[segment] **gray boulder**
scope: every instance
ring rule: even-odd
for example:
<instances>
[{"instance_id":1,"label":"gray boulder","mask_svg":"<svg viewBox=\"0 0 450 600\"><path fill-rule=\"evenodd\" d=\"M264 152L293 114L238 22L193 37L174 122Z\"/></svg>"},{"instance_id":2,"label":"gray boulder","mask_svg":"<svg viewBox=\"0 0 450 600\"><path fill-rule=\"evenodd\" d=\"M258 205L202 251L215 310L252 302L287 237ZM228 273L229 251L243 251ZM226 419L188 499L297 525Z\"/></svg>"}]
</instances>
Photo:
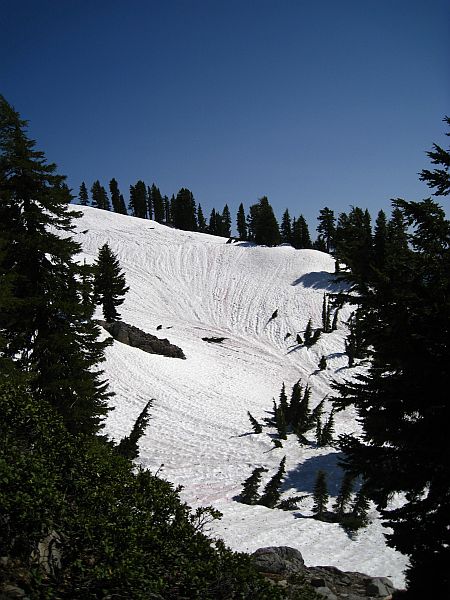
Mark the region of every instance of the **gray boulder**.
<instances>
[{"instance_id":1,"label":"gray boulder","mask_svg":"<svg viewBox=\"0 0 450 600\"><path fill-rule=\"evenodd\" d=\"M175 345L170 343L167 339L160 339L153 335L145 332L138 328L121 321L117 321L110 323L101 320L99 323L114 339L129 346L138 348L148 353L157 354L168 357L184 359L186 358L182 349Z\"/></svg>"}]
</instances>

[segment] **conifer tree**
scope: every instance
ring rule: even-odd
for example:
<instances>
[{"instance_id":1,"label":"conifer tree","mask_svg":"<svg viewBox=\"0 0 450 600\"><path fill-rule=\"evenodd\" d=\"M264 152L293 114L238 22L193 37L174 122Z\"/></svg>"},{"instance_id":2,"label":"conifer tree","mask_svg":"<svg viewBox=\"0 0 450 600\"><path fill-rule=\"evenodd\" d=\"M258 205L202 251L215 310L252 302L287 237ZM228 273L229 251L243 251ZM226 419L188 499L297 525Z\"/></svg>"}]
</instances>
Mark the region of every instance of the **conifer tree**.
<instances>
[{"instance_id":1,"label":"conifer tree","mask_svg":"<svg viewBox=\"0 0 450 600\"><path fill-rule=\"evenodd\" d=\"M272 246L277 246L280 242L280 234L278 225L272 208L266 195L259 199L258 203L250 207L250 211L248 224L249 234L249 238L257 244Z\"/></svg>"},{"instance_id":2,"label":"conifer tree","mask_svg":"<svg viewBox=\"0 0 450 600\"><path fill-rule=\"evenodd\" d=\"M92 207L104 210L110 210L111 208L109 199L107 193L105 189L97 179L93 184L91 189L92 201Z\"/></svg>"},{"instance_id":3,"label":"conifer tree","mask_svg":"<svg viewBox=\"0 0 450 600\"><path fill-rule=\"evenodd\" d=\"M362 437L341 436L340 444L345 456L344 468L363 477L365 495L376 503L386 524L392 531L387 537L389 545L410 557L407 572L407 597L421 597L427 594L425 582L428 573L432 571L439 589L450 590L448 565L450 544L448 518L450 472L447 465L448 439L446 424L450 419L449 403L443 399L442 390L448 388L450 309L450 223L441 207L430 199L415 203L399 199L392 204L399 212L398 221L407 225L408 247L394 255L390 253L383 273L373 271L368 282L353 281L353 298L347 300L359 306L360 326L368 344L370 364L366 373L342 384L335 384L339 395L335 400L336 409L354 405L364 432ZM389 499L393 493L404 493L406 502L400 507L389 507Z\"/></svg>"},{"instance_id":4,"label":"conifer tree","mask_svg":"<svg viewBox=\"0 0 450 600\"><path fill-rule=\"evenodd\" d=\"M79 196L80 205L85 206L89 205L89 199L88 192L86 186L84 182L82 182L80 186L79 192Z\"/></svg>"},{"instance_id":5,"label":"conifer tree","mask_svg":"<svg viewBox=\"0 0 450 600\"><path fill-rule=\"evenodd\" d=\"M340 517L345 513L345 510L351 499L353 488L354 476L346 471L342 480L340 489L333 508L337 515Z\"/></svg>"},{"instance_id":6,"label":"conifer tree","mask_svg":"<svg viewBox=\"0 0 450 600\"><path fill-rule=\"evenodd\" d=\"M43 152L35 150L35 143L26 136L26 122L21 120L17 112L0 95L0 278L2 282L0 297L0 358L2 363L13 364L18 373L26 375L27 385L35 400L48 402L61 414L68 431L95 434L103 426L102 421L107 412L108 388L97 365L104 359L104 348L109 342L98 342L99 327L92 319L93 309L91 305L82 301L82 278L87 269L73 260L81 248L70 235L74 228L72 221L81 214L67 208L72 198L62 176L56 173L56 165L47 163Z\"/></svg>"},{"instance_id":7,"label":"conifer tree","mask_svg":"<svg viewBox=\"0 0 450 600\"><path fill-rule=\"evenodd\" d=\"M119 211L117 211L121 214L126 215L128 214L124 198L122 194L120 194L119 199Z\"/></svg>"},{"instance_id":8,"label":"conifer tree","mask_svg":"<svg viewBox=\"0 0 450 600\"><path fill-rule=\"evenodd\" d=\"M300 417L300 406L302 398L303 390L300 380L294 384L292 389L289 407L289 410L288 410L290 422L294 429L298 426Z\"/></svg>"},{"instance_id":9,"label":"conifer tree","mask_svg":"<svg viewBox=\"0 0 450 600\"><path fill-rule=\"evenodd\" d=\"M202 233L206 233L207 231L207 227L204 215L200 204L198 204L197 212L198 230L198 231Z\"/></svg>"},{"instance_id":10,"label":"conifer tree","mask_svg":"<svg viewBox=\"0 0 450 600\"><path fill-rule=\"evenodd\" d=\"M387 255L387 220L385 212L381 210L378 213L375 225L373 241L373 262L375 267L379 269L383 269L386 263Z\"/></svg>"},{"instance_id":11,"label":"conifer tree","mask_svg":"<svg viewBox=\"0 0 450 600\"><path fill-rule=\"evenodd\" d=\"M144 219L147 218L147 188L145 184L141 179L133 186L132 184L130 187L130 199L129 206L133 216Z\"/></svg>"},{"instance_id":12,"label":"conifer tree","mask_svg":"<svg viewBox=\"0 0 450 600\"><path fill-rule=\"evenodd\" d=\"M130 460L136 459L139 455L138 442L144 434L150 419L149 411L155 399L151 399L147 403L137 418L129 435L121 439L116 449L119 454Z\"/></svg>"},{"instance_id":13,"label":"conifer tree","mask_svg":"<svg viewBox=\"0 0 450 600\"><path fill-rule=\"evenodd\" d=\"M319 224L317 228L318 233L322 236L325 244L325 251L329 253L334 250L336 229L335 224L335 219L334 212L326 206L325 208L321 209L318 218Z\"/></svg>"},{"instance_id":14,"label":"conifer tree","mask_svg":"<svg viewBox=\"0 0 450 600\"><path fill-rule=\"evenodd\" d=\"M311 342L313 335L312 320L311 317L308 321L304 334L304 343L307 347L311 345Z\"/></svg>"},{"instance_id":15,"label":"conifer tree","mask_svg":"<svg viewBox=\"0 0 450 600\"><path fill-rule=\"evenodd\" d=\"M326 294L324 294L322 308L322 328L324 333L330 333L332 329L331 328L331 310L329 300Z\"/></svg>"},{"instance_id":16,"label":"conifer tree","mask_svg":"<svg viewBox=\"0 0 450 600\"><path fill-rule=\"evenodd\" d=\"M320 445L323 446L328 446L333 443L334 425L334 414L333 409L330 413L328 418L323 427L321 432Z\"/></svg>"},{"instance_id":17,"label":"conifer tree","mask_svg":"<svg viewBox=\"0 0 450 600\"><path fill-rule=\"evenodd\" d=\"M219 236L222 228L222 221L220 213L219 213L213 208L210 214L208 229L208 233L212 235L216 235Z\"/></svg>"},{"instance_id":18,"label":"conifer tree","mask_svg":"<svg viewBox=\"0 0 450 600\"><path fill-rule=\"evenodd\" d=\"M326 369L327 367L327 361L325 356L323 355L322 355L318 365L318 367L321 371Z\"/></svg>"},{"instance_id":19,"label":"conifer tree","mask_svg":"<svg viewBox=\"0 0 450 600\"><path fill-rule=\"evenodd\" d=\"M277 406L275 413L275 422L278 433L280 439L285 440L287 439L287 425L285 412L281 406Z\"/></svg>"},{"instance_id":20,"label":"conifer tree","mask_svg":"<svg viewBox=\"0 0 450 600\"><path fill-rule=\"evenodd\" d=\"M293 221L292 228L292 244L294 248L299 249L308 249L312 248L312 244L307 223L303 215L300 215L297 219Z\"/></svg>"},{"instance_id":21,"label":"conifer tree","mask_svg":"<svg viewBox=\"0 0 450 600\"><path fill-rule=\"evenodd\" d=\"M239 206L237 216L237 229L238 235L240 240L245 241L247 240L247 226L245 213L244 208L242 202Z\"/></svg>"},{"instance_id":22,"label":"conifer tree","mask_svg":"<svg viewBox=\"0 0 450 600\"><path fill-rule=\"evenodd\" d=\"M287 422L289 422L289 409L286 392L284 382L283 382L279 398L279 405L284 414L286 418Z\"/></svg>"},{"instance_id":23,"label":"conifer tree","mask_svg":"<svg viewBox=\"0 0 450 600\"><path fill-rule=\"evenodd\" d=\"M248 416L252 426L253 431L257 434L262 433L262 427L260 423L253 417L249 411L247 411Z\"/></svg>"},{"instance_id":24,"label":"conifer tree","mask_svg":"<svg viewBox=\"0 0 450 600\"><path fill-rule=\"evenodd\" d=\"M229 238L231 235L231 217L229 209L227 204L225 204L222 214L221 219L221 226L222 224L220 236L221 235Z\"/></svg>"},{"instance_id":25,"label":"conifer tree","mask_svg":"<svg viewBox=\"0 0 450 600\"><path fill-rule=\"evenodd\" d=\"M315 518L321 520L324 518L327 508L329 497L326 478L326 473L319 469L316 479L313 492L314 503L313 508L313 513Z\"/></svg>"},{"instance_id":26,"label":"conifer tree","mask_svg":"<svg viewBox=\"0 0 450 600\"><path fill-rule=\"evenodd\" d=\"M291 217L287 208L283 214L281 224L280 226L281 242L290 244L292 240L292 228Z\"/></svg>"},{"instance_id":27,"label":"conifer tree","mask_svg":"<svg viewBox=\"0 0 450 600\"><path fill-rule=\"evenodd\" d=\"M147 191L146 195L147 203L147 215L150 220L154 220L154 212L153 205L152 190L150 186L147 186Z\"/></svg>"},{"instance_id":28,"label":"conifer tree","mask_svg":"<svg viewBox=\"0 0 450 600\"><path fill-rule=\"evenodd\" d=\"M171 225L172 223L171 203L167 195L165 195L163 199L164 213L164 221L167 225Z\"/></svg>"},{"instance_id":29,"label":"conifer tree","mask_svg":"<svg viewBox=\"0 0 450 600\"><path fill-rule=\"evenodd\" d=\"M243 484L243 488L239 496L240 502L251 505L257 504L260 496L259 497L258 489L261 481L262 473L267 472L267 469L263 467L256 467L253 471L249 478L247 478Z\"/></svg>"},{"instance_id":30,"label":"conifer tree","mask_svg":"<svg viewBox=\"0 0 450 600\"><path fill-rule=\"evenodd\" d=\"M197 218L196 203L192 192L186 188L181 188L177 194L173 206L172 218L174 227L184 230L191 231L197 231Z\"/></svg>"},{"instance_id":31,"label":"conifer tree","mask_svg":"<svg viewBox=\"0 0 450 600\"><path fill-rule=\"evenodd\" d=\"M153 183L151 187L151 198L154 216L154 220L160 223L164 223L165 217L164 202L160 191L158 187Z\"/></svg>"},{"instance_id":32,"label":"conifer tree","mask_svg":"<svg viewBox=\"0 0 450 600\"><path fill-rule=\"evenodd\" d=\"M112 322L119 319L120 315L116 307L121 305L124 301L124 296L129 289L126 285L124 274L121 271L119 263L117 258L107 243L100 248L94 270L94 286L97 303L102 305L104 319L108 322Z\"/></svg>"},{"instance_id":33,"label":"conifer tree","mask_svg":"<svg viewBox=\"0 0 450 600\"><path fill-rule=\"evenodd\" d=\"M258 504L265 506L269 508L274 508L278 502L281 495L280 488L285 471L286 456L284 456L281 461L278 469L274 476L272 477L266 485L260 498Z\"/></svg>"},{"instance_id":34,"label":"conifer tree","mask_svg":"<svg viewBox=\"0 0 450 600\"><path fill-rule=\"evenodd\" d=\"M126 214L122 212L123 208L121 200L121 195L119 189L118 184L115 178L110 180L109 186L110 190L112 207L114 212L121 214Z\"/></svg>"},{"instance_id":35,"label":"conifer tree","mask_svg":"<svg viewBox=\"0 0 450 600\"><path fill-rule=\"evenodd\" d=\"M433 150L426 152L432 163L440 167L432 170L427 169L423 169L420 174L420 180L425 182L430 188L434 189L433 196L444 196L450 194L450 176L449 172L450 168L450 155L449 151L444 149L437 144L433 144ZM443 120L450 127L450 117L445 116ZM448 131L445 136L450 136Z\"/></svg>"}]
</instances>

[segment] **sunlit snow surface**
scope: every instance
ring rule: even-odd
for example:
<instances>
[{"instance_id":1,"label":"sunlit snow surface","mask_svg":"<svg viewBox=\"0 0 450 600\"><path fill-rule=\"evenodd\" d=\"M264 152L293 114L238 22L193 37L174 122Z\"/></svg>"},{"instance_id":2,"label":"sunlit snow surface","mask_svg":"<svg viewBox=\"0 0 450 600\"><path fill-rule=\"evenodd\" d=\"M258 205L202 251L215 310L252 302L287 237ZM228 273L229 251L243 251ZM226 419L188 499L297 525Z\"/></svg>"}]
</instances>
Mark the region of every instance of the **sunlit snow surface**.
<instances>
[{"instance_id":1,"label":"sunlit snow surface","mask_svg":"<svg viewBox=\"0 0 450 600\"><path fill-rule=\"evenodd\" d=\"M107 351L107 359L103 366L115 395L111 401L115 408L107 419L106 432L117 440L128 433L148 399L154 398L149 427L141 443L141 464L184 489L180 496L192 506L212 505L223 513L223 518L211 526L211 534L222 537L232 549L249 552L266 545L286 545L300 549L307 565L333 565L341 569L391 577L395 585L402 588L406 558L385 545L381 524L374 509L371 524L351 540L337 524L326 524L310 518L312 501L309 497L300 503L300 510L289 512L242 504L233 500L256 465L268 468L263 484L274 474L282 458L286 454L286 475L282 489L283 496L311 494L318 468L327 471L331 506L343 475L337 465L339 454L335 448L301 447L292 434L279 450L274 448L270 437L274 430L266 427L260 435L252 434L247 410L260 422L271 414L273 398L278 399L283 380L289 394L292 386L299 378L312 387L312 408L331 391L329 381L351 376L343 350L349 308L342 311L338 331L323 336L316 345L308 350L295 345L295 334L304 330L310 316L315 326L321 326L323 293L338 289L333 280L334 262L329 255L313 250L296 250L290 247L266 248L241 243L227 244L225 238L175 230L152 221L123 216L87 207L75 207L83 211L83 217L76 221L76 239L83 245L80 259L92 264L100 246L107 242L118 257L130 289L120 310L122 320L181 347L187 360L152 355L116 342ZM353 411L336 414L336 434L358 430ZM328 369L319 373L317 365L322 354L327 357ZM201 337L226 337L222 344L206 343ZM332 407L325 402L325 417ZM277 308L278 317L269 320Z\"/></svg>"}]
</instances>

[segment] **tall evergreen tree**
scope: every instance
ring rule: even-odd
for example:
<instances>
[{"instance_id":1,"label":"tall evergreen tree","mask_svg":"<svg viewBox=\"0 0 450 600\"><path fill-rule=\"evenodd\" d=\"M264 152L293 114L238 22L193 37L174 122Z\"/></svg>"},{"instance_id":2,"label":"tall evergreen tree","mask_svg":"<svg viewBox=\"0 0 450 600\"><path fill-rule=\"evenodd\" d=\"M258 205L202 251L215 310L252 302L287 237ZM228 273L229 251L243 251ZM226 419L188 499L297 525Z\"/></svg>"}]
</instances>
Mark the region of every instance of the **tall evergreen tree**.
<instances>
[{"instance_id":1,"label":"tall evergreen tree","mask_svg":"<svg viewBox=\"0 0 450 600\"><path fill-rule=\"evenodd\" d=\"M336 232L336 255L338 260L346 264L352 272L353 276L362 279L366 279L371 268L372 262L372 243L371 220L369 212L358 207L352 207L349 214L342 213L339 217Z\"/></svg>"},{"instance_id":2,"label":"tall evergreen tree","mask_svg":"<svg viewBox=\"0 0 450 600\"><path fill-rule=\"evenodd\" d=\"M336 232L335 219L334 212L327 207L320 210L318 219L319 223L317 227L317 231L324 241L325 243L325 251L329 253L333 251L335 246L335 236Z\"/></svg>"},{"instance_id":3,"label":"tall evergreen tree","mask_svg":"<svg viewBox=\"0 0 450 600\"><path fill-rule=\"evenodd\" d=\"M312 244L307 223L303 215L300 215L299 218L294 220L292 226L292 244L294 248L299 249L308 249L312 248Z\"/></svg>"},{"instance_id":4,"label":"tall evergreen tree","mask_svg":"<svg viewBox=\"0 0 450 600\"><path fill-rule=\"evenodd\" d=\"M147 219L147 188L145 184L141 179L133 186L132 184L130 187L130 199L129 206L133 216L140 218Z\"/></svg>"},{"instance_id":5,"label":"tall evergreen tree","mask_svg":"<svg viewBox=\"0 0 450 600\"><path fill-rule=\"evenodd\" d=\"M247 228L246 217L244 209L242 202L239 206L237 216L237 230L239 239L244 241L247 240Z\"/></svg>"},{"instance_id":6,"label":"tall evergreen tree","mask_svg":"<svg viewBox=\"0 0 450 600\"><path fill-rule=\"evenodd\" d=\"M119 200L119 211L117 211L121 214L127 215L128 213L123 195L121 194L120 193Z\"/></svg>"},{"instance_id":7,"label":"tall evergreen tree","mask_svg":"<svg viewBox=\"0 0 450 600\"><path fill-rule=\"evenodd\" d=\"M212 235L221 235L222 225L222 218L220 214L213 208L210 215L208 229L208 233Z\"/></svg>"},{"instance_id":8,"label":"tall evergreen tree","mask_svg":"<svg viewBox=\"0 0 450 600\"><path fill-rule=\"evenodd\" d=\"M290 244L292 240L292 224L290 214L287 208L283 214L281 224L280 226L281 242Z\"/></svg>"},{"instance_id":9,"label":"tall evergreen tree","mask_svg":"<svg viewBox=\"0 0 450 600\"><path fill-rule=\"evenodd\" d=\"M231 235L231 217L228 205L226 204L224 207L221 218L221 224L222 226L220 235L224 237L228 237L228 239Z\"/></svg>"},{"instance_id":10,"label":"tall evergreen tree","mask_svg":"<svg viewBox=\"0 0 450 600\"><path fill-rule=\"evenodd\" d=\"M196 203L192 192L186 188L181 188L178 193L175 199L172 216L173 220L173 224L176 228L189 231L197 231L197 224Z\"/></svg>"},{"instance_id":11,"label":"tall evergreen tree","mask_svg":"<svg viewBox=\"0 0 450 600\"><path fill-rule=\"evenodd\" d=\"M338 410L354 404L365 434L361 439L348 435L341 437L341 447L345 453L344 466L351 474L364 476L366 495L376 503L392 533L387 535L388 543L409 557L410 565L407 571L408 597L415 598L426 593L426 574L432 571L439 591L450 591L448 564L450 559L450 535L448 515L450 510L450 463L445 458L449 449L446 425L450 420L450 406L441 392L449 388L450 340L450 224L440 206L429 199L420 202L394 201L394 207L401 212L403 222L408 225L409 248L398 255L396 262L388 261L383 273L373 272L368 282L354 281L354 297L347 299L360 307L360 327L368 342L370 365L368 372L356 376L355 380L335 385L340 396L334 400ZM397 509L387 506L393 493L405 493L406 503Z\"/></svg>"},{"instance_id":12,"label":"tall evergreen tree","mask_svg":"<svg viewBox=\"0 0 450 600\"><path fill-rule=\"evenodd\" d=\"M378 213L375 225L373 241L373 263L375 268L382 269L384 268L387 258L387 220L385 212L381 210Z\"/></svg>"},{"instance_id":13,"label":"tall evergreen tree","mask_svg":"<svg viewBox=\"0 0 450 600\"><path fill-rule=\"evenodd\" d=\"M26 122L21 120L17 112L0 95L0 279L2 283L0 297L0 358L11 364L27 378L28 386L36 401L43 400L52 404L61 414L68 429L73 432L96 433L102 426L102 420L108 411L107 401L110 394L97 366L104 358L104 349L108 342L98 342L99 327L92 319L93 307L82 302L82 275L84 268L73 260L81 248L68 234L75 228L71 221L81 215L67 208L72 198L62 176L56 173L56 165L47 163L43 153L35 149L35 143L26 136Z\"/></svg>"},{"instance_id":14,"label":"tall evergreen tree","mask_svg":"<svg viewBox=\"0 0 450 600\"><path fill-rule=\"evenodd\" d=\"M108 322L112 322L118 319L120 316L116 308L123 303L125 294L129 289L126 285L124 274L121 271L119 263L117 258L107 243L100 248L94 270L94 286L97 303L102 305L104 319Z\"/></svg>"},{"instance_id":15,"label":"tall evergreen tree","mask_svg":"<svg viewBox=\"0 0 450 600\"><path fill-rule=\"evenodd\" d=\"M81 205L86 207L89 203L89 199L88 192L86 186L84 182L82 182L80 186L79 193L79 200Z\"/></svg>"},{"instance_id":16,"label":"tall evergreen tree","mask_svg":"<svg viewBox=\"0 0 450 600\"><path fill-rule=\"evenodd\" d=\"M115 178L110 180L109 186L110 190L112 207L114 212L123 214L122 211L121 197L117 181Z\"/></svg>"},{"instance_id":17,"label":"tall evergreen tree","mask_svg":"<svg viewBox=\"0 0 450 600\"><path fill-rule=\"evenodd\" d=\"M147 192L146 196L147 200L147 215L150 220L153 220L154 218L153 200L152 195L152 190L150 186L147 186Z\"/></svg>"},{"instance_id":18,"label":"tall evergreen tree","mask_svg":"<svg viewBox=\"0 0 450 600\"><path fill-rule=\"evenodd\" d=\"M251 206L248 221L248 229L249 239L257 244L272 246L277 246L280 242L280 234L278 225L272 208L266 196L260 198L257 204Z\"/></svg>"},{"instance_id":19,"label":"tall evergreen tree","mask_svg":"<svg viewBox=\"0 0 450 600\"><path fill-rule=\"evenodd\" d=\"M110 210L111 208L109 199L107 193L105 189L97 179L93 184L91 189L92 201L92 207L104 210Z\"/></svg>"},{"instance_id":20,"label":"tall evergreen tree","mask_svg":"<svg viewBox=\"0 0 450 600\"><path fill-rule=\"evenodd\" d=\"M205 218L200 204L198 204L197 212L198 230L198 231L202 233L206 233L208 228L207 227Z\"/></svg>"},{"instance_id":21,"label":"tall evergreen tree","mask_svg":"<svg viewBox=\"0 0 450 600\"><path fill-rule=\"evenodd\" d=\"M172 224L171 201L170 203L168 196L164 195L163 199L164 215L164 220L165 224L170 225Z\"/></svg>"},{"instance_id":22,"label":"tall evergreen tree","mask_svg":"<svg viewBox=\"0 0 450 600\"><path fill-rule=\"evenodd\" d=\"M154 220L162 224L165 220L165 216L164 201L160 191L158 187L153 183L151 187L151 192L152 204L154 216Z\"/></svg>"}]
</instances>

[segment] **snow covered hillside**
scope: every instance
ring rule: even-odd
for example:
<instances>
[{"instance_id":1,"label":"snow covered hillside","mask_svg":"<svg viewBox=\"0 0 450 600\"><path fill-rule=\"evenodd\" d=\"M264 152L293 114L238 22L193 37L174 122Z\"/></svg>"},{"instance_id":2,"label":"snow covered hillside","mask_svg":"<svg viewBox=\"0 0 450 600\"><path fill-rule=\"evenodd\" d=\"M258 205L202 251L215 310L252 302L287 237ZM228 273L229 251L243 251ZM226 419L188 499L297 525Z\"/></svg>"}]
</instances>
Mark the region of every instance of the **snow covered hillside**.
<instances>
[{"instance_id":1,"label":"snow covered hillside","mask_svg":"<svg viewBox=\"0 0 450 600\"><path fill-rule=\"evenodd\" d=\"M128 433L148 399L154 398L149 427L141 443L141 462L149 469L183 488L181 495L191 506L212 505L223 513L223 518L212 525L212 534L222 537L232 549L250 552L261 546L286 545L300 549L307 565L332 565L344 569L391 577L396 587L402 587L406 558L385 545L377 512L371 511L372 523L351 540L339 526L310 519L312 504L310 497L301 502L299 510L289 512L238 503L233 498L242 490L242 483L259 464L269 469L263 484L274 474L282 458L286 454L286 474L282 488L283 496L311 494L318 469L327 471L331 502L337 493L342 475L337 463L339 452L334 448L301 447L292 434L280 449L274 449L268 428L258 435L252 433L247 411L260 421L269 416L274 398L278 399L283 380L288 393L299 378L312 387L312 408L330 392L329 380L350 376L344 346L348 309L341 310L339 330L323 336L311 349L296 346L295 334L304 330L310 316L315 326L321 326L323 293L337 289L333 281L334 261L330 256L314 250L256 247L245 243L227 244L224 238L171 229L155 222L128 217L87 207L75 207L83 211L83 218L76 221L76 238L82 245L81 261L94 262L100 246L107 242L119 259L130 289L120 310L122 320L182 347L187 360L151 355L117 342L108 349L104 368L115 395L112 401L115 407L107 422L107 433L117 440ZM336 435L357 430L357 425L352 412L336 414ZM201 337L226 337L222 344L206 343ZM320 356L327 356L328 369L318 372ZM325 417L332 407L325 402ZM279 316L270 320L276 309Z\"/></svg>"}]
</instances>

